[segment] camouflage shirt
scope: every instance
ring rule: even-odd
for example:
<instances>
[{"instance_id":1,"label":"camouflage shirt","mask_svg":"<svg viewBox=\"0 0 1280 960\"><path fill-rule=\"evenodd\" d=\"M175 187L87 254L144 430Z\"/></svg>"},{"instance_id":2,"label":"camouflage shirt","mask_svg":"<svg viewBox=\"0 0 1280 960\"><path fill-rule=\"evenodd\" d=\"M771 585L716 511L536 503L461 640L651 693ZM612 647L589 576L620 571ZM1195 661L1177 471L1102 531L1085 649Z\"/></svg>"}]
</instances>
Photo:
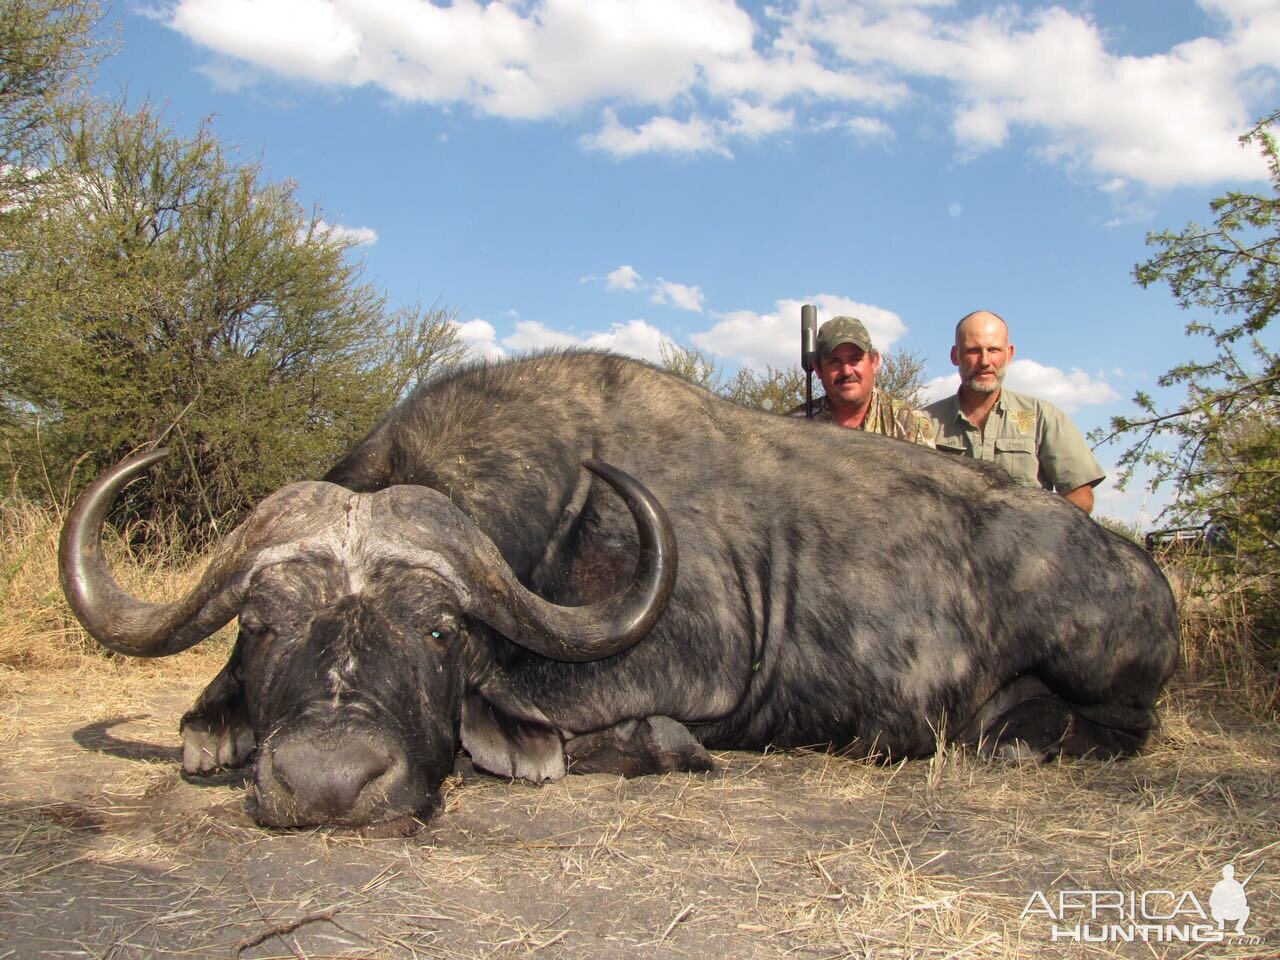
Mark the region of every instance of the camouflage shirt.
<instances>
[{"instance_id":1,"label":"camouflage shirt","mask_svg":"<svg viewBox=\"0 0 1280 960\"><path fill-rule=\"evenodd\" d=\"M860 429L866 432L879 434L929 447L934 447L932 423L923 411L914 409L896 398L873 387L868 409ZM813 421L834 422L828 400L824 395L813 402ZM803 404L787 412L789 416L803 418L807 415Z\"/></svg>"}]
</instances>

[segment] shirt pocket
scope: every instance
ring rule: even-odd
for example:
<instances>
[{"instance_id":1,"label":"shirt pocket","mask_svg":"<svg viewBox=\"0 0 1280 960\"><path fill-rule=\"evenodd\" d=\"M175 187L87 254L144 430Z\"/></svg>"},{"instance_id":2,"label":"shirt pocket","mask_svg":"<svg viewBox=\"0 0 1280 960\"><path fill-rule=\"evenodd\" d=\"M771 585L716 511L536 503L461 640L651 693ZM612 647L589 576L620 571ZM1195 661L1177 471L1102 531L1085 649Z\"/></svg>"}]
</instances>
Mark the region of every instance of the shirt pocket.
<instances>
[{"instance_id":1,"label":"shirt pocket","mask_svg":"<svg viewBox=\"0 0 1280 960\"><path fill-rule=\"evenodd\" d=\"M1024 484L1038 486L1039 465L1035 441L1033 437L1007 437L996 439L994 443L995 462L1016 480Z\"/></svg>"},{"instance_id":2,"label":"shirt pocket","mask_svg":"<svg viewBox=\"0 0 1280 960\"><path fill-rule=\"evenodd\" d=\"M935 446L937 450L951 454L962 455L967 454L967 448L963 440L959 440L944 438L938 438L935 442Z\"/></svg>"}]
</instances>

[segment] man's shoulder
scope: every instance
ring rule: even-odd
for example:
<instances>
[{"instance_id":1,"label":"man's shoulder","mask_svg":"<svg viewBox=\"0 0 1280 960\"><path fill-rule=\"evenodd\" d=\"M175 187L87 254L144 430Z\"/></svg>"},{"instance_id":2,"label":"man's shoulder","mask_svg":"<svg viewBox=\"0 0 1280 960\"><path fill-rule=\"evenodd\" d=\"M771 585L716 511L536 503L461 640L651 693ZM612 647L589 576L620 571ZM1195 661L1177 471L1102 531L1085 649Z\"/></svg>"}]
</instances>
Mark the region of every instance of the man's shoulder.
<instances>
[{"instance_id":1,"label":"man's shoulder","mask_svg":"<svg viewBox=\"0 0 1280 960\"><path fill-rule=\"evenodd\" d=\"M1062 411L1051 402L1038 397L1002 388L1000 400L1008 408L1018 410L1030 410L1045 416L1063 416Z\"/></svg>"},{"instance_id":2,"label":"man's shoulder","mask_svg":"<svg viewBox=\"0 0 1280 960\"><path fill-rule=\"evenodd\" d=\"M932 419L937 420L943 419L950 415L954 415L959 409L957 393L951 393L921 408L921 412Z\"/></svg>"},{"instance_id":3,"label":"man's shoulder","mask_svg":"<svg viewBox=\"0 0 1280 960\"><path fill-rule=\"evenodd\" d=\"M925 411L913 406L893 395L878 391L877 395L880 403L887 409L889 421L894 425L894 429L884 431L899 439L930 447L934 446L932 421Z\"/></svg>"},{"instance_id":4,"label":"man's shoulder","mask_svg":"<svg viewBox=\"0 0 1280 960\"><path fill-rule=\"evenodd\" d=\"M1006 419L1018 423L1021 428L1029 429L1034 423L1038 433L1045 430L1051 430L1059 434L1073 435L1079 432L1070 417L1062 410L1051 402L1038 397L1002 389L1001 397Z\"/></svg>"},{"instance_id":5,"label":"man's shoulder","mask_svg":"<svg viewBox=\"0 0 1280 960\"><path fill-rule=\"evenodd\" d=\"M1002 391L1002 400L1005 405L1005 421L1028 433L1034 430L1036 441L1036 453L1052 484L1052 488L1061 493L1086 485L1094 486L1106 477L1084 436L1068 415L1050 402L1036 397L1009 391Z\"/></svg>"}]
</instances>

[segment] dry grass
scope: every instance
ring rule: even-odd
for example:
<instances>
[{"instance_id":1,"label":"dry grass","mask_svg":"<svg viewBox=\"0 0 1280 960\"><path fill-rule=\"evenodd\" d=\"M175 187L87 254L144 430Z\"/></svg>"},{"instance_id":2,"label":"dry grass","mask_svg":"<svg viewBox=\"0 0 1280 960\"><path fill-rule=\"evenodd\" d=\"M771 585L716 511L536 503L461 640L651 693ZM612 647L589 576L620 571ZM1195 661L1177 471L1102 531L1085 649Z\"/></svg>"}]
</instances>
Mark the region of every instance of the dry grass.
<instances>
[{"instance_id":1,"label":"dry grass","mask_svg":"<svg viewBox=\"0 0 1280 960\"><path fill-rule=\"evenodd\" d=\"M1280 678L1275 665L1259 662L1259 646L1251 633L1252 622L1250 598L1266 586L1260 580L1226 575L1215 558L1170 548L1157 556L1173 585L1179 605L1182 644L1180 669L1184 676L1197 683L1221 688L1228 698L1246 706L1251 711L1272 720L1280 720Z\"/></svg>"},{"instance_id":2,"label":"dry grass","mask_svg":"<svg viewBox=\"0 0 1280 960\"><path fill-rule=\"evenodd\" d=\"M58 584L56 556L60 517L56 511L22 500L7 500L0 511L0 544L4 544L0 572L0 664L35 666L67 665L86 651L82 641L84 637L66 607Z\"/></svg>"},{"instance_id":3,"label":"dry grass","mask_svg":"<svg viewBox=\"0 0 1280 960\"><path fill-rule=\"evenodd\" d=\"M81 629L65 603L58 580L57 549L63 511L23 499L9 499L0 510L0 543L3 547L0 575L0 667L74 669L84 656L95 658L106 655ZM165 600L179 596L193 585L206 564L206 558L184 556L174 549L160 547L144 552L130 548L127 536L121 537L108 527L105 549L112 571L124 588L144 599Z\"/></svg>"},{"instance_id":4,"label":"dry grass","mask_svg":"<svg viewBox=\"0 0 1280 960\"><path fill-rule=\"evenodd\" d=\"M1275 957L1280 935L1280 729L1251 722L1194 688L1176 688L1166 700L1164 726L1148 754L1127 763L994 764L948 749L931 761L880 767L817 753L719 754L720 776L677 775L628 781L597 774L538 787L483 777L461 763L438 816L413 837L376 840L321 831L271 833L255 827L244 809L245 787L232 778L211 785L184 782L176 770L176 718L217 664L184 654L140 672L99 661L70 672L22 672L0 708L0 956L232 956L242 943L244 957L699 957L1054 958L1063 956L1184 957L1196 948L1186 944L1066 946L1050 942L1047 920L1022 914L1032 892L1069 889L1190 890L1205 904L1224 863L1233 862L1242 876L1261 866L1250 888L1250 932L1267 943L1195 950L1194 956Z\"/></svg>"},{"instance_id":5,"label":"dry grass","mask_svg":"<svg viewBox=\"0 0 1280 960\"><path fill-rule=\"evenodd\" d=\"M321 831L266 832L252 824L238 778L192 784L177 773L177 719L227 654L224 641L156 662L88 655L58 600L51 550L32 519L6 518L6 530L22 548L8 554L0 661L0 960L12 957L541 957L923 958L1194 957L1259 958L1280 956L1280 727L1259 718L1250 701L1185 676L1165 697L1163 725L1146 755L1124 763L998 764L947 748L930 761L882 767L816 753L720 754L718 776L677 775L628 781L598 774L540 786L484 778L461 762L438 815L413 837L372 839ZM1249 933L1263 944L1053 944L1047 919L1024 911L1032 893L1071 890L1191 891L1203 902L1228 861L1251 880ZM164 574L154 561L121 576L136 590L172 597L194 573Z\"/></svg>"}]
</instances>

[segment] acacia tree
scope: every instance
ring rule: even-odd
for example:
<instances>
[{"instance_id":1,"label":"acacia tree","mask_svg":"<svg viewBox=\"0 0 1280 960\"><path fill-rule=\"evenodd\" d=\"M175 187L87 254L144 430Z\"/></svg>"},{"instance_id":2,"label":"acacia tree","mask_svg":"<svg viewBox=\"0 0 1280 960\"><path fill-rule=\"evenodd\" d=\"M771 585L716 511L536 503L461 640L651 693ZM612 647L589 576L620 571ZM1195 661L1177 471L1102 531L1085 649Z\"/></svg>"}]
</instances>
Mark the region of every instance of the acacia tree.
<instances>
[{"instance_id":1,"label":"acacia tree","mask_svg":"<svg viewBox=\"0 0 1280 960\"><path fill-rule=\"evenodd\" d=\"M741 367L732 379L726 380L713 357L701 348L681 346L665 342L660 346L662 366L673 373L744 406L784 414L805 402L805 375L799 368L781 369L768 365L763 372ZM891 351L882 355L882 365L876 378L879 389L892 394L913 407L918 406L923 386L924 360L919 354L903 351Z\"/></svg>"},{"instance_id":2,"label":"acacia tree","mask_svg":"<svg viewBox=\"0 0 1280 960\"><path fill-rule=\"evenodd\" d=\"M721 392L726 397L742 405L777 413L784 414L803 403L805 396L805 376L799 368L780 369L767 364L763 372L741 367L732 380L725 385Z\"/></svg>"},{"instance_id":3,"label":"acacia tree","mask_svg":"<svg viewBox=\"0 0 1280 960\"><path fill-rule=\"evenodd\" d=\"M10 217L26 209L48 170L50 144L55 135L56 120L75 104L100 50L90 34L100 15L96 4L85 0L0 0L0 218Z\"/></svg>"},{"instance_id":4,"label":"acacia tree","mask_svg":"<svg viewBox=\"0 0 1280 960\"><path fill-rule=\"evenodd\" d=\"M920 353L903 350L890 350L882 355L882 363L876 378L876 384L879 389L897 398L909 407L916 408L922 406L922 399L926 361Z\"/></svg>"},{"instance_id":5,"label":"acacia tree","mask_svg":"<svg viewBox=\"0 0 1280 960\"><path fill-rule=\"evenodd\" d=\"M726 385L719 365L709 353L701 348L682 346L663 339L659 345L660 361L662 368L675 375L704 388L713 393L721 393Z\"/></svg>"},{"instance_id":6,"label":"acacia tree","mask_svg":"<svg viewBox=\"0 0 1280 960\"><path fill-rule=\"evenodd\" d=\"M165 443L176 449L144 496L129 506L148 519L176 520L178 528L204 536L282 483L319 474L419 377L462 354L452 319L439 309L390 309L385 295L366 282L350 247L296 201L292 183L264 183L257 164L233 164L205 124L190 138L176 135L146 106L132 113L121 107L93 107L60 131L63 171L41 217L25 221L3 275L13 308L1 318L3 431L6 449L28 493L68 488L148 444Z\"/></svg>"},{"instance_id":7,"label":"acacia tree","mask_svg":"<svg viewBox=\"0 0 1280 960\"><path fill-rule=\"evenodd\" d=\"M1280 158L1273 130L1280 118L1278 110L1241 137L1242 144L1259 150L1269 169L1269 193L1230 192L1211 201L1212 225L1190 224L1179 232L1164 231L1147 237L1156 254L1135 267L1135 279L1144 287L1165 282L1180 308L1197 311L1185 328L1189 337L1207 340L1212 356L1178 365L1158 379L1160 387L1185 387L1186 401L1170 409L1161 409L1147 392L1135 396L1141 415L1113 418L1110 438L1126 436L1132 444L1119 458L1126 478L1140 464L1151 468L1154 485L1171 484L1176 494L1165 515L1175 523L1194 524L1212 520L1226 524L1235 539L1236 553L1232 560L1254 585L1259 624L1271 634L1267 644L1274 644L1277 619L1276 587L1280 586L1280 363L1271 323L1280 312Z\"/></svg>"}]
</instances>

